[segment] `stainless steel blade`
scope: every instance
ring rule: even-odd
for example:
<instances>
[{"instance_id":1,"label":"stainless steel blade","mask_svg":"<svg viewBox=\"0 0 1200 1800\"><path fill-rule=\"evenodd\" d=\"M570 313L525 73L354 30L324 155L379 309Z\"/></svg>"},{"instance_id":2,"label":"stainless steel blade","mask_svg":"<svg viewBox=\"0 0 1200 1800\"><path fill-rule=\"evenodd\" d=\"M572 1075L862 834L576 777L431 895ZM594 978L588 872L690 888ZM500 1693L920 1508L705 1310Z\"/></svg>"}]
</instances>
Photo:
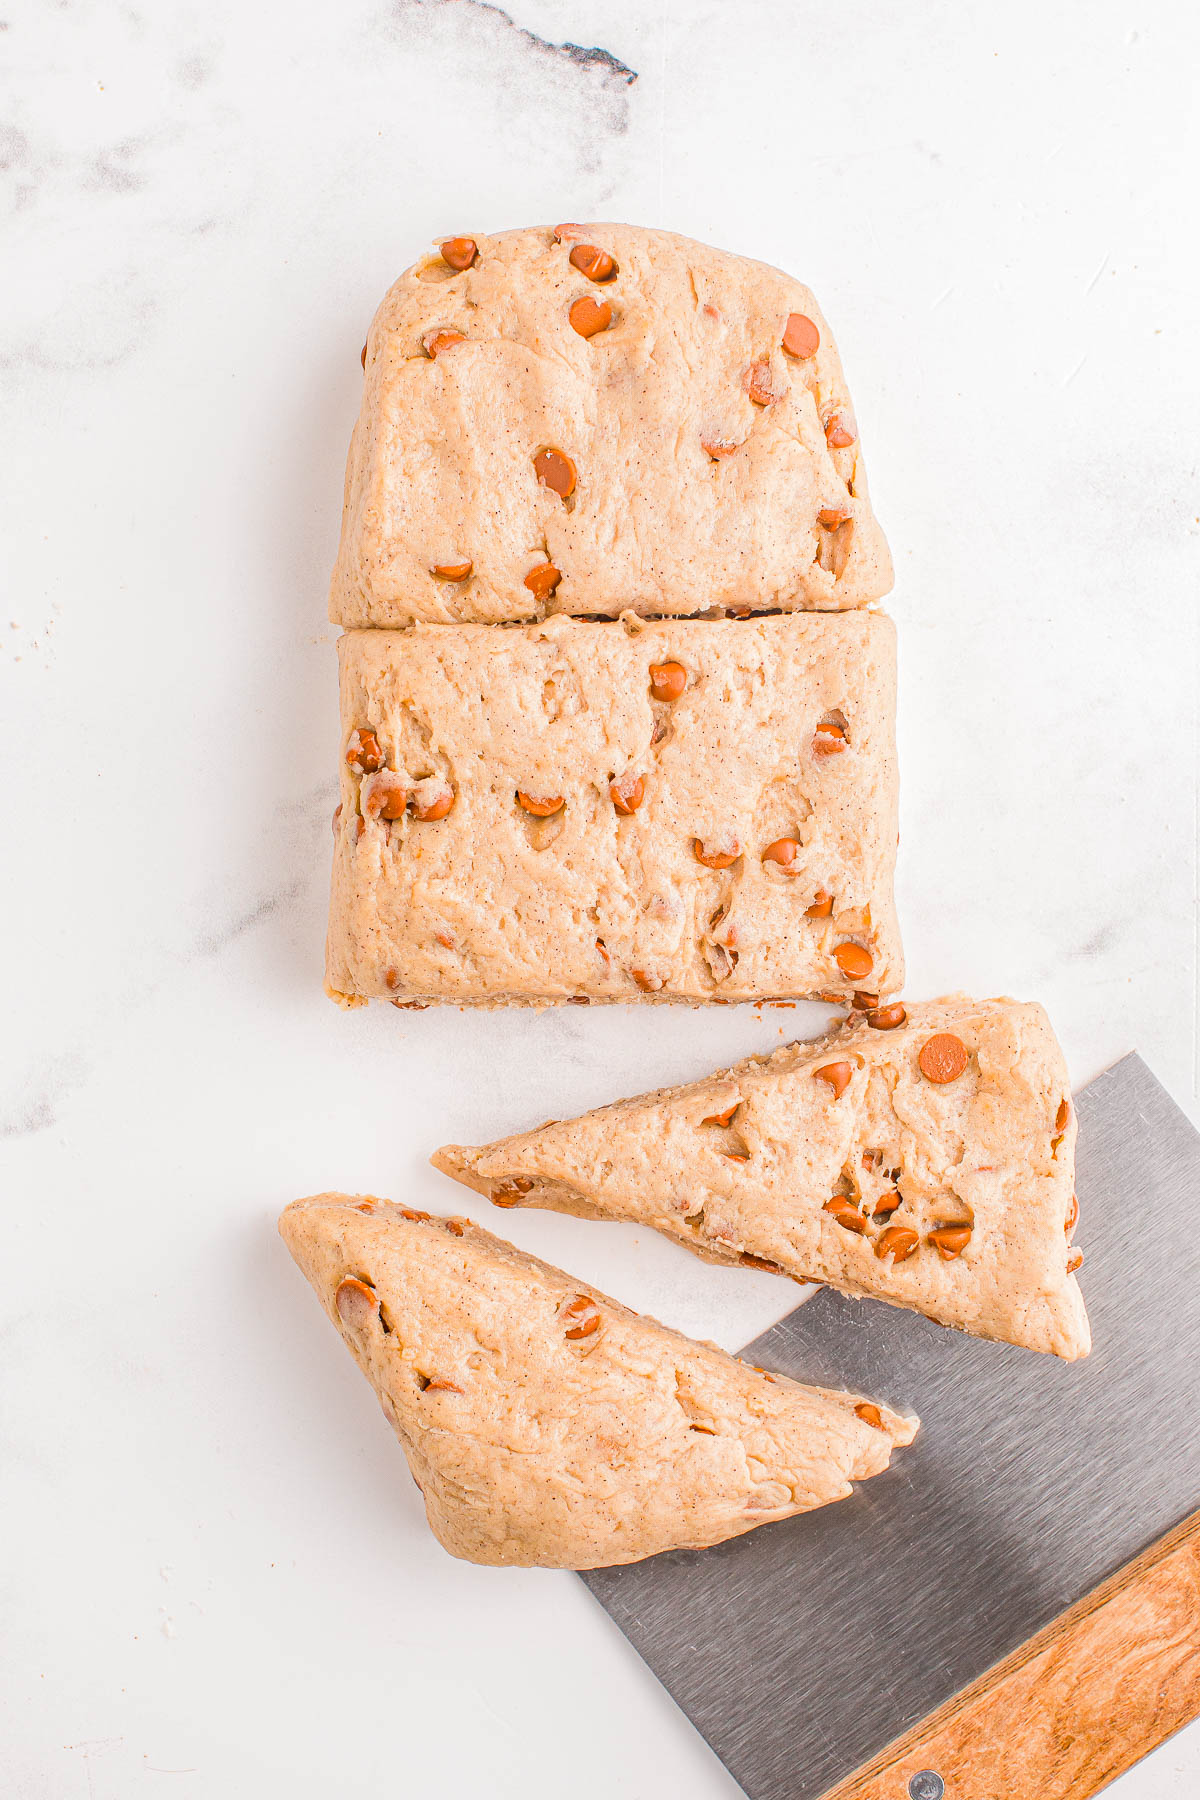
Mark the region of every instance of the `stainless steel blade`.
<instances>
[{"instance_id":1,"label":"stainless steel blade","mask_svg":"<svg viewBox=\"0 0 1200 1800\"><path fill-rule=\"evenodd\" d=\"M1079 1364L967 1338L895 1308L823 1291L747 1348L748 1360L819 1384L857 1389L918 1411L924 1426L914 1445L846 1501L703 1552L680 1552L582 1577L753 1800L812 1800L859 1767L1200 1505L1200 1249L1200 1138L1138 1057L1130 1055L1078 1095L1081 1276L1094 1333L1094 1352Z\"/></svg>"}]
</instances>

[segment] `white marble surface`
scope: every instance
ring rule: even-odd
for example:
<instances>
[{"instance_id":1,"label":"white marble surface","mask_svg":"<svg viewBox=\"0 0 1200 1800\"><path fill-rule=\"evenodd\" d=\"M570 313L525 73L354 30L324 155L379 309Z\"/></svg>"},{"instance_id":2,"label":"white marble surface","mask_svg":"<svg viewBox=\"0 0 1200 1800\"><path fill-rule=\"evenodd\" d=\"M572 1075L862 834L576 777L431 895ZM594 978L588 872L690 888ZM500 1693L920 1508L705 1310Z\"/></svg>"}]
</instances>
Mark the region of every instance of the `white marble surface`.
<instances>
[{"instance_id":1,"label":"white marble surface","mask_svg":"<svg viewBox=\"0 0 1200 1800\"><path fill-rule=\"evenodd\" d=\"M16 1L2 15L7 243L0 346L8 565L0 631L7 971L0 1118L4 1172L3 1790L21 1800L315 1796L363 1788L407 1795L729 1800L733 1785L572 1577L459 1566L433 1543L378 1408L273 1235L281 1203L325 1186L370 1189L443 1211L460 1199L425 1166L427 1151L707 1068L815 1025L804 1012L338 1013L321 995L320 972L336 735L333 636L323 616L364 327L387 283L435 234L606 215L662 225L781 262L814 284L838 332L896 565L902 652L902 911L915 995L959 987L1043 998L1080 1083L1134 1045L1196 1119L1197 481L1195 13L1105 0L823 7L777 0L514 0L511 17L481 0ZM686 1329L737 1345L787 1308L793 1291L766 1275L712 1270L634 1231L518 1212L501 1229ZM1123 1800L1182 1800L1200 1781L1200 1731L1193 1727L1111 1790Z\"/></svg>"}]
</instances>

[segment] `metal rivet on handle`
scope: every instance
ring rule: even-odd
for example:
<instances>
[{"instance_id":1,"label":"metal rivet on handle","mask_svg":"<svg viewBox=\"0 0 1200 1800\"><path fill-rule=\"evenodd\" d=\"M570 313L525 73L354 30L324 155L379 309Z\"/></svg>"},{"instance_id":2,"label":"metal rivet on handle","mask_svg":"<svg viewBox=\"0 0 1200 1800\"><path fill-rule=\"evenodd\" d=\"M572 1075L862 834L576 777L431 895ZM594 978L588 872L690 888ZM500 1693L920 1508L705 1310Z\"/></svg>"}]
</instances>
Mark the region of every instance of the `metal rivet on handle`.
<instances>
[{"instance_id":1,"label":"metal rivet on handle","mask_svg":"<svg viewBox=\"0 0 1200 1800\"><path fill-rule=\"evenodd\" d=\"M931 1770L923 1770L916 1773L910 1778L907 1789L910 1800L942 1800L945 1793L945 1784L940 1775Z\"/></svg>"}]
</instances>

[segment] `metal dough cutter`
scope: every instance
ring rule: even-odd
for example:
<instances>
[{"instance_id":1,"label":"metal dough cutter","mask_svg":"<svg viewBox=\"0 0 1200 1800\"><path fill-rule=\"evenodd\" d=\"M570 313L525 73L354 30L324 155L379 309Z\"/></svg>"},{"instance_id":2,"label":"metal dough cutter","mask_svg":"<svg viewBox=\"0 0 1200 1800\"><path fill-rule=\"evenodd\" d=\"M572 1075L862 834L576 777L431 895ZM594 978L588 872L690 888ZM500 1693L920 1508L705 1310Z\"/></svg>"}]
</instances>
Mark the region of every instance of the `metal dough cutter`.
<instances>
[{"instance_id":1,"label":"metal dough cutter","mask_svg":"<svg viewBox=\"0 0 1200 1800\"><path fill-rule=\"evenodd\" d=\"M702 1552L672 1552L637 1565L590 1572L582 1578L752 1800L906 1800L1067 1800L1089 1795L1200 1709L1200 1138L1137 1056L1130 1055L1078 1095L1081 1275L1095 1346L1080 1364L965 1337L908 1312L824 1290L746 1349L747 1360L817 1384L855 1389L917 1411L924 1423L915 1443L849 1499Z\"/></svg>"}]
</instances>

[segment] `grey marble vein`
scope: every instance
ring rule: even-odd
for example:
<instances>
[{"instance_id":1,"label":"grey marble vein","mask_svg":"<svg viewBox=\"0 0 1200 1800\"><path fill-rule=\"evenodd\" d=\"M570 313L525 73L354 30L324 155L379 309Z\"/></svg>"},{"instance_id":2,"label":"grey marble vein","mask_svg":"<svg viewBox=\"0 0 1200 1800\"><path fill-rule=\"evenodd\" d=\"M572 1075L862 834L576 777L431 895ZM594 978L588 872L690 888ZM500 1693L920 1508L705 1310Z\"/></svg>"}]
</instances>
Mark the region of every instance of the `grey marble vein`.
<instances>
[{"instance_id":1,"label":"grey marble vein","mask_svg":"<svg viewBox=\"0 0 1200 1800\"><path fill-rule=\"evenodd\" d=\"M397 10L403 12L411 9L428 10L455 7L465 14L485 15L498 21L534 51L563 58L583 70L600 70L605 80L629 86L638 79L637 73L607 50L596 46L584 47L569 41L557 44L518 24L506 10L488 0L395 0Z\"/></svg>"},{"instance_id":2,"label":"grey marble vein","mask_svg":"<svg viewBox=\"0 0 1200 1800\"><path fill-rule=\"evenodd\" d=\"M80 1052L74 1051L43 1057L31 1068L17 1092L8 1098L0 1115L0 1139L13 1139L38 1133L48 1129L56 1123L66 1100L87 1078L91 1065Z\"/></svg>"},{"instance_id":3,"label":"grey marble vein","mask_svg":"<svg viewBox=\"0 0 1200 1800\"><path fill-rule=\"evenodd\" d=\"M279 912L285 905L299 896L306 884L306 878L297 877L221 926L200 935L196 941L196 951L205 956L217 954L264 920Z\"/></svg>"},{"instance_id":4,"label":"grey marble vein","mask_svg":"<svg viewBox=\"0 0 1200 1800\"><path fill-rule=\"evenodd\" d=\"M594 104L588 120L592 130L618 137L629 131L628 89L638 80L638 73L605 47L580 45L568 40L558 44L519 24L508 11L488 0L392 0L385 30L387 35L400 41L432 40L435 29L446 29L455 38L489 55L512 60L521 71L535 63L548 73L565 72L574 96L581 78L589 86ZM500 88L511 84L502 63L493 62L488 71L490 80ZM583 145L578 154L585 170L594 166Z\"/></svg>"},{"instance_id":5,"label":"grey marble vein","mask_svg":"<svg viewBox=\"0 0 1200 1800\"><path fill-rule=\"evenodd\" d=\"M282 800L272 809L277 832L271 840L267 861L283 875L280 883L267 894L196 936L187 957L216 955L258 925L282 911L315 883L324 888L328 873L329 820L337 795L336 781L326 779L295 799Z\"/></svg>"}]
</instances>

